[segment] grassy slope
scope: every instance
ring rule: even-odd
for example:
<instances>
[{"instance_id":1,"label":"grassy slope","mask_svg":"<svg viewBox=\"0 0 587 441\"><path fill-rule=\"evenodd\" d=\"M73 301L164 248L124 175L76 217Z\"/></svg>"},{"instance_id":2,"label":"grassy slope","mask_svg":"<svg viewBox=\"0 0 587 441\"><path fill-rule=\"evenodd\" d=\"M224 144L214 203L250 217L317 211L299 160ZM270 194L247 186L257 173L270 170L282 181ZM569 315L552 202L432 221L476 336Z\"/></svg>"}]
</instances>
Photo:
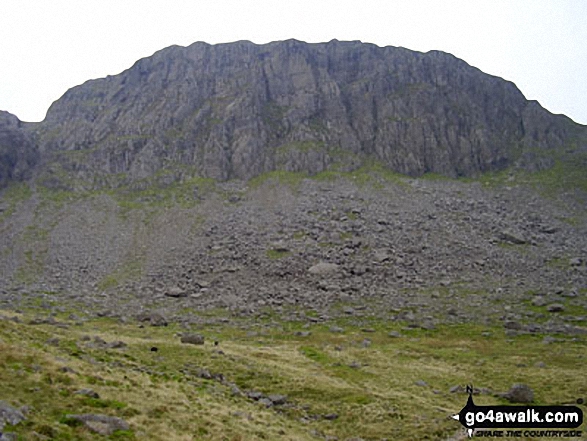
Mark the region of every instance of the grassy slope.
<instances>
[{"instance_id":1,"label":"grassy slope","mask_svg":"<svg viewBox=\"0 0 587 441\"><path fill-rule=\"evenodd\" d=\"M366 439L446 439L459 430L459 424L447 417L465 404L465 395L449 393L450 386L469 384L505 392L514 382L525 382L535 389L536 404L569 403L587 395L584 371L587 345L584 338L543 345L541 335L507 338L502 330L472 325L440 328L432 331L402 329L402 324L382 321L366 322L375 332L366 332L350 323L340 322L345 332L335 334L323 325L314 325L309 336L296 336L302 325L294 322L278 323L268 316L249 325L232 316L229 324L211 324L202 329L193 329L208 337L204 346L182 345L177 335L179 328L140 328L137 323L125 324L103 319L76 324L57 317L69 327L25 324L31 316L25 316L22 323L0 320L0 398L16 405L30 405L32 409L26 421L10 429L20 434L23 440L33 439L32 432L44 433L57 440L105 439L80 427L70 427L63 415L70 413L104 413L122 417L130 423L132 431L113 434L109 439L176 440L204 440L317 439L318 434L336 436L340 439L359 437ZM198 367L220 374L244 391L252 390L287 395L289 404L269 409L243 396L234 396L229 385L198 377ZM85 336L99 337L108 342L122 339L128 347L120 349L91 348L81 338ZM73 393L81 388L91 388L100 394L100 399L91 399ZM476 399L477 404L505 403L502 399L485 394ZM405 335L400 338L388 337L389 330L399 330ZM57 347L45 343L51 336L60 339ZM322 418L334 412L339 417L332 421ZM63 365L76 372L60 372ZM215 339L221 341L218 347L210 342ZM151 346L157 346L159 352L150 352ZM416 385L419 380L425 381L427 386ZM366 338L372 342L368 347L363 344Z\"/></svg>"}]
</instances>

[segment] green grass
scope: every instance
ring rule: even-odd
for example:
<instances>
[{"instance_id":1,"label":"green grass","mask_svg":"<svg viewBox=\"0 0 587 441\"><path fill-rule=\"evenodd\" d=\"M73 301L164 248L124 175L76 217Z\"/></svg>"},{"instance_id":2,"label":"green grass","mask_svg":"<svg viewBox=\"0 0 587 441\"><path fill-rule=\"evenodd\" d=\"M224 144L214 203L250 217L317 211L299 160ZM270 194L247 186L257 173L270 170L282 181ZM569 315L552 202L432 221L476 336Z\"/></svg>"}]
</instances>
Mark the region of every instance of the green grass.
<instances>
[{"instance_id":1,"label":"green grass","mask_svg":"<svg viewBox=\"0 0 587 441\"><path fill-rule=\"evenodd\" d=\"M4 204L4 211L0 215L0 222L12 215L19 204L27 200L33 195L29 185L23 182L24 183L12 183L0 193L0 202Z\"/></svg>"},{"instance_id":2,"label":"green grass","mask_svg":"<svg viewBox=\"0 0 587 441\"><path fill-rule=\"evenodd\" d=\"M102 278L97 285L100 290L107 290L118 286L126 281L139 278L143 272L143 261L137 256L134 258L121 265L112 273Z\"/></svg>"},{"instance_id":3,"label":"green grass","mask_svg":"<svg viewBox=\"0 0 587 441\"><path fill-rule=\"evenodd\" d=\"M177 333L184 330L173 324L166 328L138 328L135 323L123 324L111 319L94 319L82 325L59 328L48 325L26 325L27 317L22 317L23 324L0 319L0 398L15 405L31 405L34 409L24 422L8 429L29 440L33 431L41 431L58 440L83 440L104 439L65 417L68 413L104 413L126 419L132 430L113 435L108 439L167 440L201 439L220 440L254 440L267 439L312 440L314 430L341 439L360 437L364 439L445 439L459 431L459 425L447 416L463 408L467 396L447 392L454 385L472 384L499 392L506 391L513 383L524 382L535 390L536 404L557 404L571 402L587 395L583 374L587 344L584 338L543 345L541 335L506 336L503 328L471 324L439 327L434 331L402 329L402 324L381 319L367 324L376 331L366 334L349 318L341 319L345 333L330 333L330 324L313 324L310 336L296 336L295 332L301 329L299 322L279 322L273 311L267 310L259 320L236 318L229 323L210 324L193 329L206 336L206 344L198 346L180 344ZM244 396L233 394L231 384L236 384L241 390L287 395L289 405L268 409ZM123 349L105 349L88 346L81 338L86 335L98 336L106 341L123 340L128 346ZM502 399L485 394L476 399L476 404L506 404ZM90 388L101 394L98 399L74 394L81 388ZM223 376L223 381L200 378L200 368ZM51 336L62 340L57 347L43 344ZM390 330L402 330L404 338L391 338L387 335ZM323 415L338 414L338 419L326 420ZM361 343L367 336L372 344L365 348ZM251 337L247 333L252 329L263 331ZM75 372L61 372L62 365L71 368ZM429 386L417 386L417 380L424 380ZM210 343L214 339L221 341L219 347ZM541 368L533 367L540 361L546 365ZM158 346L157 354L150 351L152 346ZM212 316L222 315L224 311L215 311Z\"/></svg>"},{"instance_id":4,"label":"green grass","mask_svg":"<svg viewBox=\"0 0 587 441\"><path fill-rule=\"evenodd\" d=\"M298 188L301 182L309 176L305 173L299 172L292 172L280 170L269 172L267 172L249 180L249 187L253 189L259 188L261 186L266 183L270 183L289 187L294 190Z\"/></svg>"},{"instance_id":5,"label":"green grass","mask_svg":"<svg viewBox=\"0 0 587 441\"><path fill-rule=\"evenodd\" d=\"M291 253L290 251L269 249L266 252L267 257L272 260L279 259L289 256Z\"/></svg>"},{"instance_id":6,"label":"green grass","mask_svg":"<svg viewBox=\"0 0 587 441\"><path fill-rule=\"evenodd\" d=\"M587 193L587 155L577 155L571 158L558 158L554 159L554 165L550 168L535 172L530 172L523 170L508 169L496 172L492 172L484 174L478 178L481 183L490 188L507 185L511 186L518 185L525 185L537 189L543 196L554 198L562 192L577 191Z\"/></svg>"}]
</instances>

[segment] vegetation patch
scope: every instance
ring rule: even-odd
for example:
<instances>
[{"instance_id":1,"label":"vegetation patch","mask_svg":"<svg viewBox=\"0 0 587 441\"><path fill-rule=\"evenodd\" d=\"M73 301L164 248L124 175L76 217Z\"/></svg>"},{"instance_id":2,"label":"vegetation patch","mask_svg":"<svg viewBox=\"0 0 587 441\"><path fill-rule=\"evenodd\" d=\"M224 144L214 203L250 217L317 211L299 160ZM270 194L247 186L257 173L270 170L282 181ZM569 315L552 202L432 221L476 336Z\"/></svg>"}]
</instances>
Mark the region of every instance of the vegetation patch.
<instances>
[{"instance_id":1,"label":"vegetation patch","mask_svg":"<svg viewBox=\"0 0 587 441\"><path fill-rule=\"evenodd\" d=\"M562 339L554 345L544 345L542 335L507 336L502 327L469 324L440 326L435 330L404 330L395 322L363 318L359 325L352 316L339 321L345 332L331 332L331 324L317 324L303 328L293 322L280 322L269 310L264 321L241 319L208 326L199 331L208 338L203 346L183 345L176 334L181 329L176 326L144 329L109 319L93 319L81 325L58 328L49 324L27 325L29 318L20 315L20 321L0 320L0 399L19 405L34 407L26 421L9 428L23 439L31 439L33 430L55 439L97 440L104 439L65 415L86 413L103 414L124 419L132 429L113 433L108 439L144 439L144 433L152 440L189 439L195 435L205 439L265 439L312 440L317 432L341 439L360 437L364 439L447 439L459 430L459 425L448 417L466 403L466 394L451 392L453 386L470 384L496 392L506 392L513 383L526 383L535 391L535 404L562 404L587 396L582 374L587 343L584 338ZM123 349L109 349L81 343L87 334L105 341L122 340L128 345ZM476 398L477 404L508 404L500 397L490 392ZM262 405L254 397L285 396L287 405ZM77 390L90 388L101 395L97 398L75 394ZM62 343L56 346L44 344L49 336L59 338ZM390 330L400 330L404 337L390 338ZM67 349L73 344L80 348L76 357ZM247 329L264 330L252 337ZM374 330L366 335L361 329L364 325ZM369 345L361 344L368 335ZM149 351L155 345L158 353Z\"/></svg>"}]
</instances>

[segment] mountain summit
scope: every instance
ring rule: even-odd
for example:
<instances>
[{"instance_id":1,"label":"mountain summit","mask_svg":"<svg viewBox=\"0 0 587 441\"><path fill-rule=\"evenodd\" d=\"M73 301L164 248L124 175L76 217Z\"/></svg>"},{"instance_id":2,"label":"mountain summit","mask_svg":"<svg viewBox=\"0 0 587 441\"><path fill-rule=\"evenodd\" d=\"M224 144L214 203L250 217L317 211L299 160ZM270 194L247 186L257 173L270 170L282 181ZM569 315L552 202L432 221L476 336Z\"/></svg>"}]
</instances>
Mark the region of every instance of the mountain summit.
<instances>
[{"instance_id":1,"label":"mountain summit","mask_svg":"<svg viewBox=\"0 0 587 441\"><path fill-rule=\"evenodd\" d=\"M368 43L333 41L315 44L291 40L259 45L246 41L214 45L198 42L186 47L171 46L139 61L121 74L89 81L68 91L50 107L44 122L27 126L34 134L45 163L55 163L66 172L101 185L120 185L110 177L124 173L124 184L149 177L163 169L174 171L180 180L184 173L222 180L247 179L271 170L303 171L311 174L326 170L353 170L368 160L377 160L393 171L414 176L432 172L452 177L477 175L482 172L504 168L518 161L536 168L545 166L543 153L559 149L585 136L585 129L564 116L553 116L536 102L526 100L513 83L486 74L450 54L434 51L423 53L395 47L379 47Z\"/></svg>"}]
</instances>

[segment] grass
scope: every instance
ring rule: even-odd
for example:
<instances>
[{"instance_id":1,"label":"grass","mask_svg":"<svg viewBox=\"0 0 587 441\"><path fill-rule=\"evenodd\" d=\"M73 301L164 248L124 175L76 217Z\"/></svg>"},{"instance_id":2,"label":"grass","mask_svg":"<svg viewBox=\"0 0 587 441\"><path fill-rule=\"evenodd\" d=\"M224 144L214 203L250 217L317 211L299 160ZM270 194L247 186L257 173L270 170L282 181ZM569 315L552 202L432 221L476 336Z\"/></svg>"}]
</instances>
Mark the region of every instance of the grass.
<instances>
[{"instance_id":1,"label":"grass","mask_svg":"<svg viewBox=\"0 0 587 441\"><path fill-rule=\"evenodd\" d=\"M12 183L0 193L0 202L5 203L4 211L0 213L0 223L12 215L19 204L27 200L33 195L30 186L26 183Z\"/></svg>"},{"instance_id":2,"label":"grass","mask_svg":"<svg viewBox=\"0 0 587 441\"><path fill-rule=\"evenodd\" d=\"M336 164L330 169L311 175L305 172L295 172L279 170L264 173L256 177L249 180L249 188L256 189L268 182L275 184L286 186L296 191L304 179L311 179L317 181L332 182L341 179L346 179L361 187L368 186L372 186L379 189L383 188L386 183L392 183L407 187L405 180L405 176L390 170L378 161L370 160L365 160L364 165L353 171L346 172L337 170Z\"/></svg>"},{"instance_id":3,"label":"grass","mask_svg":"<svg viewBox=\"0 0 587 441\"><path fill-rule=\"evenodd\" d=\"M281 250L269 249L265 252L268 258L273 260L282 258L291 255L291 252L286 250Z\"/></svg>"},{"instance_id":4,"label":"grass","mask_svg":"<svg viewBox=\"0 0 587 441\"><path fill-rule=\"evenodd\" d=\"M547 169L534 172L530 172L523 170L508 169L496 172L487 173L478 178L486 187L492 188L505 185L526 185L536 189L544 196L554 198L562 192L577 191L587 193L587 155L577 155L571 159L563 158L558 158L554 160L554 165Z\"/></svg>"},{"instance_id":5,"label":"grass","mask_svg":"<svg viewBox=\"0 0 587 441\"><path fill-rule=\"evenodd\" d=\"M173 324L165 328L139 328L136 323L123 324L104 318L62 328L46 325L27 325L28 316L21 316L22 323L0 319L0 398L17 406L34 406L24 423L8 428L26 439L31 439L33 432L50 433L55 440L90 440L105 439L64 418L69 413L101 413L121 417L130 424L131 430L113 435L107 439L172 440L202 439L207 440L312 440L317 432L341 439L447 439L459 430L459 425L447 416L463 408L466 396L447 392L454 385L470 384L505 392L513 383L522 382L534 388L537 404L555 404L571 402L587 395L583 374L587 344L584 338L544 346L540 334L507 338L502 329L472 324L440 327L433 331L401 329L402 324L381 320L371 326L377 331L366 334L349 320L342 323L345 333L331 333L327 324L312 325L310 335L296 336L300 323L280 322L269 312L262 321L235 319L231 323L213 324L194 330L206 336L206 344L198 346L180 344L177 334L181 329ZM242 390L287 395L289 404L269 409L243 395L233 393L233 383ZM122 349L97 348L83 340L83 336L100 337L106 341L123 340L128 346ZM501 398L486 395L476 398L477 404L505 404ZM92 398L74 393L85 387L98 392L101 398ZM200 378L199 369L222 375L224 380ZM387 335L390 330L401 330L405 338L391 338ZM58 346L44 344L50 336L60 339ZM247 331L255 328L264 331L252 336ZM362 343L367 336L372 344L366 348ZM211 344L212 338L220 341L219 347ZM158 346L158 353L150 352L152 346ZM424 380L428 386L417 385L418 380ZM337 418L325 419L328 414L336 414ZM492 331L489 337L481 335L485 331ZM534 368L539 361L546 367ZM72 369L63 373L62 366Z\"/></svg>"},{"instance_id":6,"label":"grass","mask_svg":"<svg viewBox=\"0 0 587 441\"><path fill-rule=\"evenodd\" d=\"M96 286L101 290L107 290L116 287L129 280L140 278L143 272L143 262L138 256L122 265L113 272L100 280Z\"/></svg>"}]
</instances>

